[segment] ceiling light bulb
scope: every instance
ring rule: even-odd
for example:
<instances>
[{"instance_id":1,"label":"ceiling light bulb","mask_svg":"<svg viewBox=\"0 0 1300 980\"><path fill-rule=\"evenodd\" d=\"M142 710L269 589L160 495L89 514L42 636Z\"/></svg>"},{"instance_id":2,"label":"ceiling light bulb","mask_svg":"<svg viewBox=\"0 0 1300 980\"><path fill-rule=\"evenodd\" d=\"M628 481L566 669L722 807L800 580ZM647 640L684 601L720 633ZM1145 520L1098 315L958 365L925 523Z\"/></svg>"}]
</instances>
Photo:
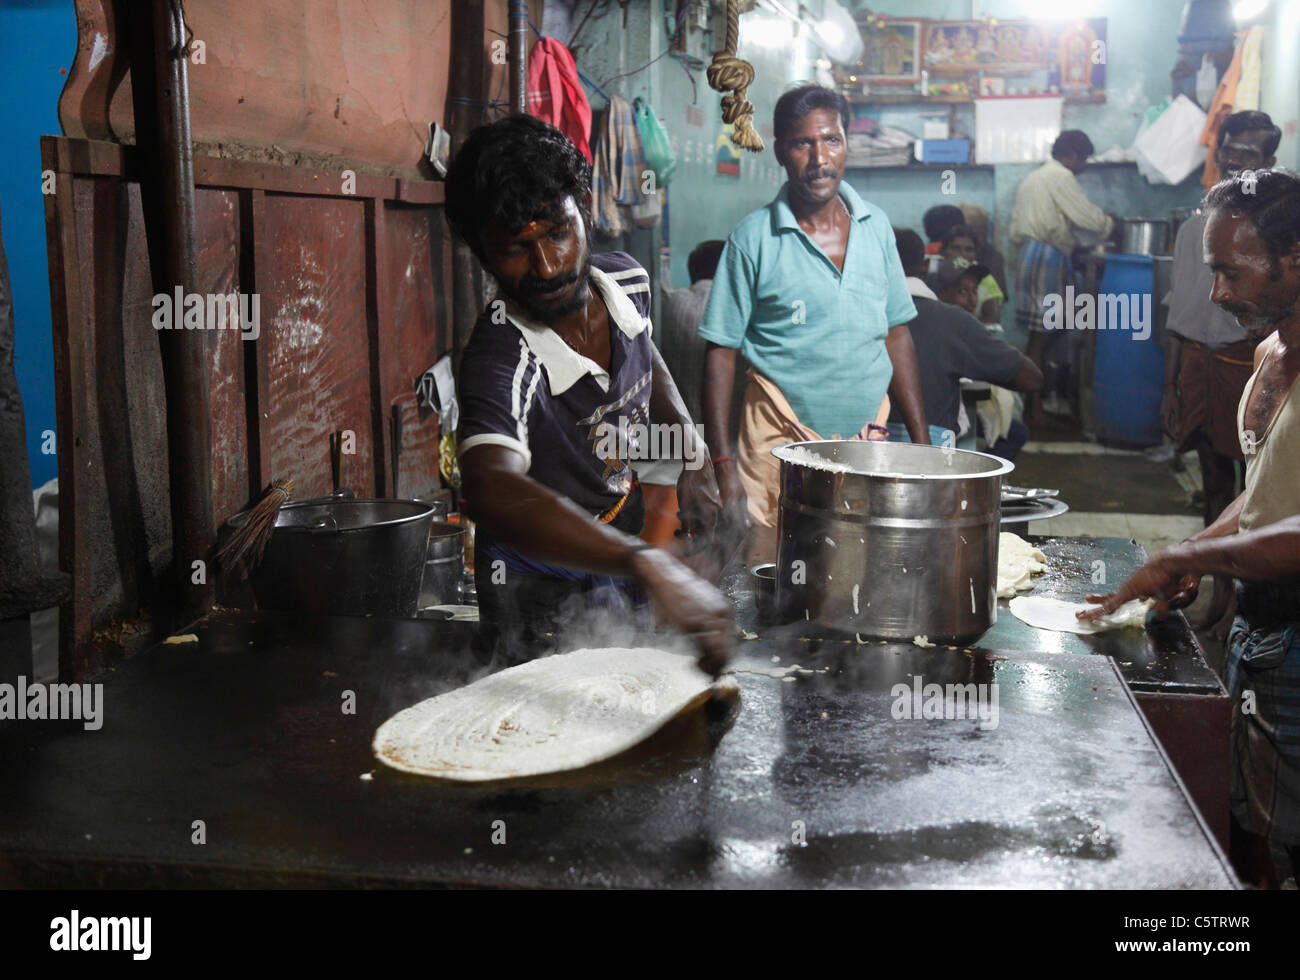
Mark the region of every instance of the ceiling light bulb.
<instances>
[{"instance_id":1,"label":"ceiling light bulb","mask_svg":"<svg viewBox=\"0 0 1300 980\"><path fill-rule=\"evenodd\" d=\"M1232 12L1234 19L1239 22L1251 20L1257 17L1267 9L1270 0L1239 0L1234 4Z\"/></svg>"}]
</instances>

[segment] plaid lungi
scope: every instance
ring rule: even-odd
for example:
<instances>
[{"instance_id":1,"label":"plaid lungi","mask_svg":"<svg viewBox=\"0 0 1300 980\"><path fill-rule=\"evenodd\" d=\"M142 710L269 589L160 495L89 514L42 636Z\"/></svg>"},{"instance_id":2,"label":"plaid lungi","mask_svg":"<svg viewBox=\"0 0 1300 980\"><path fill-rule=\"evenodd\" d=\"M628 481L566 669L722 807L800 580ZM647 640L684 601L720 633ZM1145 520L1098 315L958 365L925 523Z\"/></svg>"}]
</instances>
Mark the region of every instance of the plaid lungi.
<instances>
[{"instance_id":1,"label":"plaid lungi","mask_svg":"<svg viewBox=\"0 0 1300 980\"><path fill-rule=\"evenodd\" d=\"M1300 844L1300 622L1253 628L1244 616L1238 615L1230 632L1227 650L1227 685L1233 702L1231 726L1231 810L1241 826L1253 833L1292 847Z\"/></svg>"},{"instance_id":2,"label":"plaid lungi","mask_svg":"<svg viewBox=\"0 0 1300 980\"><path fill-rule=\"evenodd\" d=\"M1074 273L1069 256L1052 246L1036 240L1028 240L1021 246L1016 281L1016 324L1028 332L1045 332L1044 313L1046 297L1053 294L1063 298L1067 285L1074 285ZM1074 311L1067 309L1065 314L1070 315Z\"/></svg>"}]
</instances>

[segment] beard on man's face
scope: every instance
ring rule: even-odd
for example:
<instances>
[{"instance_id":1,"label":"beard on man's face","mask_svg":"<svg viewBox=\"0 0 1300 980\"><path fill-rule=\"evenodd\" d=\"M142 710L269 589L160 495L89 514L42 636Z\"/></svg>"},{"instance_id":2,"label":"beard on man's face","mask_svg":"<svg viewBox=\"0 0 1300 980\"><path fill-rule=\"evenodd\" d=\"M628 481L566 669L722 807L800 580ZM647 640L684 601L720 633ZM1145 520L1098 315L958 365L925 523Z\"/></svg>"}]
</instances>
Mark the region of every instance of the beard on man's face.
<instances>
[{"instance_id":1,"label":"beard on man's face","mask_svg":"<svg viewBox=\"0 0 1300 980\"><path fill-rule=\"evenodd\" d=\"M593 247L592 237L589 230L585 236L582 258L578 270L548 279L526 278L518 281L510 288L502 287L503 292L524 311L529 318L539 323L549 325L580 310L588 303L590 296L590 276ZM548 295L565 289L575 283L577 287L569 298L556 302L547 301ZM591 226L591 221L584 214L584 224L588 230Z\"/></svg>"},{"instance_id":2,"label":"beard on man's face","mask_svg":"<svg viewBox=\"0 0 1300 980\"><path fill-rule=\"evenodd\" d=\"M549 325L583 308L588 302L590 295L589 279L591 265L589 252L581 268L574 272L547 280L531 279L521 280L508 294L533 321ZM579 284L571 296L560 302L546 302L544 296L562 290L575 283Z\"/></svg>"}]
</instances>

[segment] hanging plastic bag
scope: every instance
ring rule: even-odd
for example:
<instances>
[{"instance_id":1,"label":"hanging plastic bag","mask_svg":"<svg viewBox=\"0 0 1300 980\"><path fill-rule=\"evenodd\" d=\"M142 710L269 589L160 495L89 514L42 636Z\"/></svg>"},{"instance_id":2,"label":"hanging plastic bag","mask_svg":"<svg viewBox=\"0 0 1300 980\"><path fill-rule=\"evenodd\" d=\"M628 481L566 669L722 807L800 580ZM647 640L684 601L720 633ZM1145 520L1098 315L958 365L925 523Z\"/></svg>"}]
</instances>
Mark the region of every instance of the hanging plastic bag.
<instances>
[{"instance_id":1,"label":"hanging plastic bag","mask_svg":"<svg viewBox=\"0 0 1300 980\"><path fill-rule=\"evenodd\" d=\"M1196 75L1195 93L1197 102L1201 108L1208 110L1217 90L1219 79L1218 71L1210 55L1204 53L1201 66Z\"/></svg>"},{"instance_id":2,"label":"hanging plastic bag","mask_svg":"<svg viewBox=\"0 0 1300 980\"><path fill-rule=\"evenodd\" d=\"M1135 138L1135 143L1169 106L1171 101L1167 95L1158 103L1148 108L1145 112ZM1167 182L1143 157L1134 150L1134 156L1139 174L1144 177L1151 183L1155 184Z\"/></svg>"},{"instance_id":3,"label":"hanging plastic bag","mask_svg":"<svg viewBox=\"0 0 1300 980\"><path fill-rule=\"evenodd\" d=\"M638 97L634 102L634 111L637 128L640 135L645 159L648 166L655 174L658 186L662 187L668 184L675 170L677 163L669 135L646 102Z\"/></svg>"},{"instance_id":4,"label":"hanging plastic bag","mask_svg":"<svg viewBox=\"0 0 1300 980\"><path fill-rule=\"evenodd\" d=\"M1134 144L1134 150L1141 170L1152 183L1178 184L1204 163L1207 149L1199 143L1199 139L1207 114L1184 95L1179 95L1157 119L1139 135Z\"/></svg>"}]
</instances>

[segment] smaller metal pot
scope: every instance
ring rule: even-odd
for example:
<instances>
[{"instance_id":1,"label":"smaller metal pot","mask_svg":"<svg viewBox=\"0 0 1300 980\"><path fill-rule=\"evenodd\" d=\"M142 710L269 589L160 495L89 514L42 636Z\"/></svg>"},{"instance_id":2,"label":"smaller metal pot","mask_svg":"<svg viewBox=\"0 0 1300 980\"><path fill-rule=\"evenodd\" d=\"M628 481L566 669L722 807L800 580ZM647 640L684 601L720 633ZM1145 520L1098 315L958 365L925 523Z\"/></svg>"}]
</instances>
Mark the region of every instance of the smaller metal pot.
<instances>
[{"instance_id":1,"label":"smaller metal pot","mask_svg":"<svg viewBox=\"0 0 1300 980\"><path fill-rule=\"evenodd\" d=\"M750 569L751 581L754 589L755 605L760 623L769 624L775 622L776 616L775 588L776 578L776 563L766 563L754 566Z\"/></svg>"},{"instance_id":2,"label":"smaller metal pot","mask_svg":"<svg viewBox=\"0 0 1300 980\"><path fill-rule=\"evenodd\" d=\"M463 525L435 520L431 525L418 604L421 609L434 605L456 604L461 601L460 585L464 570L464 554L467 531Z\"/></svg>"},{"instance_id":3,"label":"smaller metal pot","mask_svg":"<svg viewBox=\"0 0 1300 980\"><path fill-rule=\"evenodd\" d=\"M1170 230L1170 222L1164 219L1144 218L1132 218L1123 220L1123 237L1122 250L1123 254L1155 256L1169 254Z\"/></svg>"},{"instance_id":4,"label":"smaller metal pot","mask_svg":"<svg viewBox=\"0 0 1300 980\"><path fill-rule=\"evenodd\" d=\"M281 507L259 566L249 578L260 609L298 611L322 615L415 617L433 513L430 505L409 500L355 500L338 493L335 497L291 503ZM247 510L231 518L227 525L235 529L249 518Z\"/></svg>"}]
</instances>

